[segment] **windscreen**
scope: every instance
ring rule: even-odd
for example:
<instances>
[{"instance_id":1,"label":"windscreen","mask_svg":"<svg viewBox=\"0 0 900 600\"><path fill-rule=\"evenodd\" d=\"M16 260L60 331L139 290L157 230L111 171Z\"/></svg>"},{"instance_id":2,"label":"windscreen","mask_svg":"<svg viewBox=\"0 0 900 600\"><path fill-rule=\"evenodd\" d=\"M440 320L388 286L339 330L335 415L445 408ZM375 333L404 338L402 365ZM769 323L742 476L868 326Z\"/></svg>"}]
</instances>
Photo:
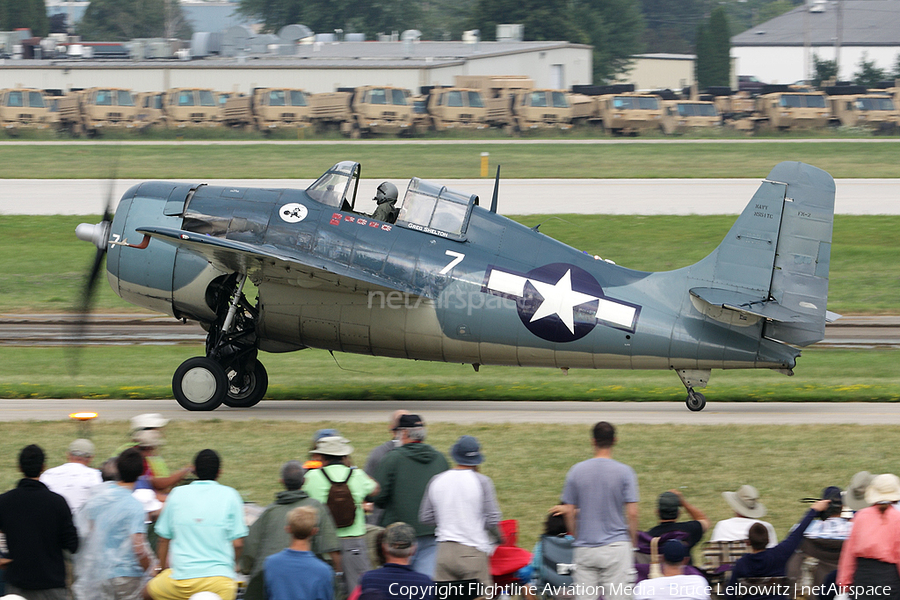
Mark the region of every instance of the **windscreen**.
<instances>
[{"instance_id":1,"label":"windscreen","mask_svg":"<svg viewBox=\"0 0 900 600\"><path fill-rule=\"evenodd\" d=\"M200 106L207 107L215 107L216 103L214 94L208 90L200 90L199 93L200 102Z\"/></svg>"},{"instance_id":2,"label":"windscreen","mask_svg":"<svg viewBox=\"0 0 900 600\"><path fill-rule=\"evenodd\" d=\"M28 93L29 106L33 108L44 108L45 106L42 94L39 92L33 91Z\"/></svg>"},{"instance_id":3,"label":"windscreen","mask_svg":"<svg viewBox=\"0 0 900 600\"><path fill-rule=\"evenodd\" d=\"M117 90L117 102L118 106L134 106L133 98L129 90Z\"/></svg>"},{"instance_id":4,"label":"windscreen","mask_svg":"<svg viewBox=\"0 0 900 600\"><path fill-rule=\"evenodd\" d=\"M290 106L307 106L307 100L306 95L303 91L299 90L290 90Z\"/></svg>"},{"instance_id":5,"label":"windscreen","mask_svg":"<svg viewBox=\"0 0 900 600\"><path fill-rule=\"evenodd\" d=\"M565 93L564 92L554 91L552 95L553 108L569 108L569 103Z\"/></svg>"}]
</instances>

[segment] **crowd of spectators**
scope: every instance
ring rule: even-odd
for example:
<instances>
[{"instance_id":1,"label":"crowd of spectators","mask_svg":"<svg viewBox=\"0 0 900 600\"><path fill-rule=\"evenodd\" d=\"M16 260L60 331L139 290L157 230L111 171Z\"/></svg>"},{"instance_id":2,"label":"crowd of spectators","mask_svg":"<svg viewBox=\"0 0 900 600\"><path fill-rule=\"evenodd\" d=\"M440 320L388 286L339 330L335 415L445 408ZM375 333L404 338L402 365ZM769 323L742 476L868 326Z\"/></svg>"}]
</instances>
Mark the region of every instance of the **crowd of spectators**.
<instances>
[{"instance_id":1,"label":"crowd of spectators","mask_svg":"<svg viewBox=\"0 0 900 600\"><path fill-rule=\"evenodd\" d=\"M316 431L307 461L290 460L281 467L275 501L264 509L248 510L237 491L218 482L222 459L212 448L198 451L191 464L171 472L159 454L167 421L159 415L140 415L131 420L131 440L97 470L91 466L97 450L89 439L77 439L69 445L64 464L47 470L43 449L33 444L22 448L17 459L22 478L14 489L0 495L0 529L6 541L0 564L6 599L49 600L323 600L463 600L511 593L532 599L536 594L584 600L709 600L711 595L752 600L795 598L797 591L782 587L799 556L813 556L818 564L816 596L826 600L845 593L854 600L900 600L900 479L890 474L856 473L846 491L828 486L780 542L756 488L747 484L721 495L735 516L714 524L677 489L663 491L657 498L658 524L645 533L638 530L639 481L633 468L613 458L618 435L611 423L599 422L592 428L592 457L573 465L566 475L558 504L548 508L548 527L535 549L532 565L503 570L497 549L514 545L504 534L501 511L492 480L478 470L486 459L478 439L463 434L449 450L452 466L441 452L426 443L426 427L420 416L397 410L390 419L390 439L372 451L363 470L352 463L353 445L333 429ZM725 589L714 589L691 555L711 528L710 544L746 545L745 553L729 567ZM551 594L531 583L560 583Z\"/></svg>"}]
</instances>

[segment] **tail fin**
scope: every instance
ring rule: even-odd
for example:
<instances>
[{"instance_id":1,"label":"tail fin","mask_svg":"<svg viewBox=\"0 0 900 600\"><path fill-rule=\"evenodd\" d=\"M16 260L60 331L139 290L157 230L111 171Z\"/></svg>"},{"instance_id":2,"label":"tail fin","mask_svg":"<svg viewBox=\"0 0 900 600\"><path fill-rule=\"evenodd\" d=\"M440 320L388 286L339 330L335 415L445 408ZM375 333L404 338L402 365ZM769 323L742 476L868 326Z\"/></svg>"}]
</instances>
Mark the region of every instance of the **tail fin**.
<instances>
[{"instance_id":1,"label":"tail fin","mask_svg":"<svg viewBox=\"0 0 900 600\"><path fill-rule=\"evenodd\" d=\"M782 162L773 169L720 245L712 254L698 264L693 276L708 283L708 287L693 287L690 293L708 304L767 319L763 337L803 347L823 339L827 310L828 279L833 222L835 189L833 178L824 171L799 162Z\"/></svg>"}]
</instances>

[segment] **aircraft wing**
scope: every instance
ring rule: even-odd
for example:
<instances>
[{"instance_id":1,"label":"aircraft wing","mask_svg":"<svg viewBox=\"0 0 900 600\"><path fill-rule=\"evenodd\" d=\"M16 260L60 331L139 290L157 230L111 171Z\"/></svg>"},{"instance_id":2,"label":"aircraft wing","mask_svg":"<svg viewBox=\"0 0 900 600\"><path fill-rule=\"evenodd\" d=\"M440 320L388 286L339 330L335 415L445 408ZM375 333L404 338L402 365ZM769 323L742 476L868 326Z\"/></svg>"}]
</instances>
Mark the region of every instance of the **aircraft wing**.
<instances>
[{"instance_id":1,"label":"aircraft wing","mask_svg":"<svg viewBox=\"0 0 900 600\"><path fill-rule=\"evenodd\" d=\"M409 283L392 280L380 273L368 272L319 257L289 254L273 246L251 244L178 229L158 227L143 227L136 230L140 234L187 249L204 257L214 266L226 272L246 273L253 281L279 282L310 287L318 284L335 286L338 290L350 293L365 293L371 291L398 291L417 296L429 296L421 290L414 290Z\"/></svg>"}]
</instances>

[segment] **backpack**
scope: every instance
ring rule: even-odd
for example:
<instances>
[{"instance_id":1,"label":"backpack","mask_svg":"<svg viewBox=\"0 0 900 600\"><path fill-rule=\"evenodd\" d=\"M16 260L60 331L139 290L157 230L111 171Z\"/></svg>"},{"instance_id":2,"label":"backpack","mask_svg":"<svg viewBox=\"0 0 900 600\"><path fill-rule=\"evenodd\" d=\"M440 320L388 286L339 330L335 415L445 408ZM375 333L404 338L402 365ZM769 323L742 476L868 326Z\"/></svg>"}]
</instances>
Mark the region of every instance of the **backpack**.
<instances>
[{"instance_id":1,"label":"backpack","mask_svg":"<svg viewBox=\"0 0 900 600\"><path fill-rule=\"evenodd\" d=\"M321 472L331 485L327 496L326 505L330 512L337 528L343 528L351 526L354 522L356 517L356 505L349 487L348 482L356 467L351 467L347 477L343 482L336 482L330 479L323 467Z\"/></svg>"}]
</instances>

